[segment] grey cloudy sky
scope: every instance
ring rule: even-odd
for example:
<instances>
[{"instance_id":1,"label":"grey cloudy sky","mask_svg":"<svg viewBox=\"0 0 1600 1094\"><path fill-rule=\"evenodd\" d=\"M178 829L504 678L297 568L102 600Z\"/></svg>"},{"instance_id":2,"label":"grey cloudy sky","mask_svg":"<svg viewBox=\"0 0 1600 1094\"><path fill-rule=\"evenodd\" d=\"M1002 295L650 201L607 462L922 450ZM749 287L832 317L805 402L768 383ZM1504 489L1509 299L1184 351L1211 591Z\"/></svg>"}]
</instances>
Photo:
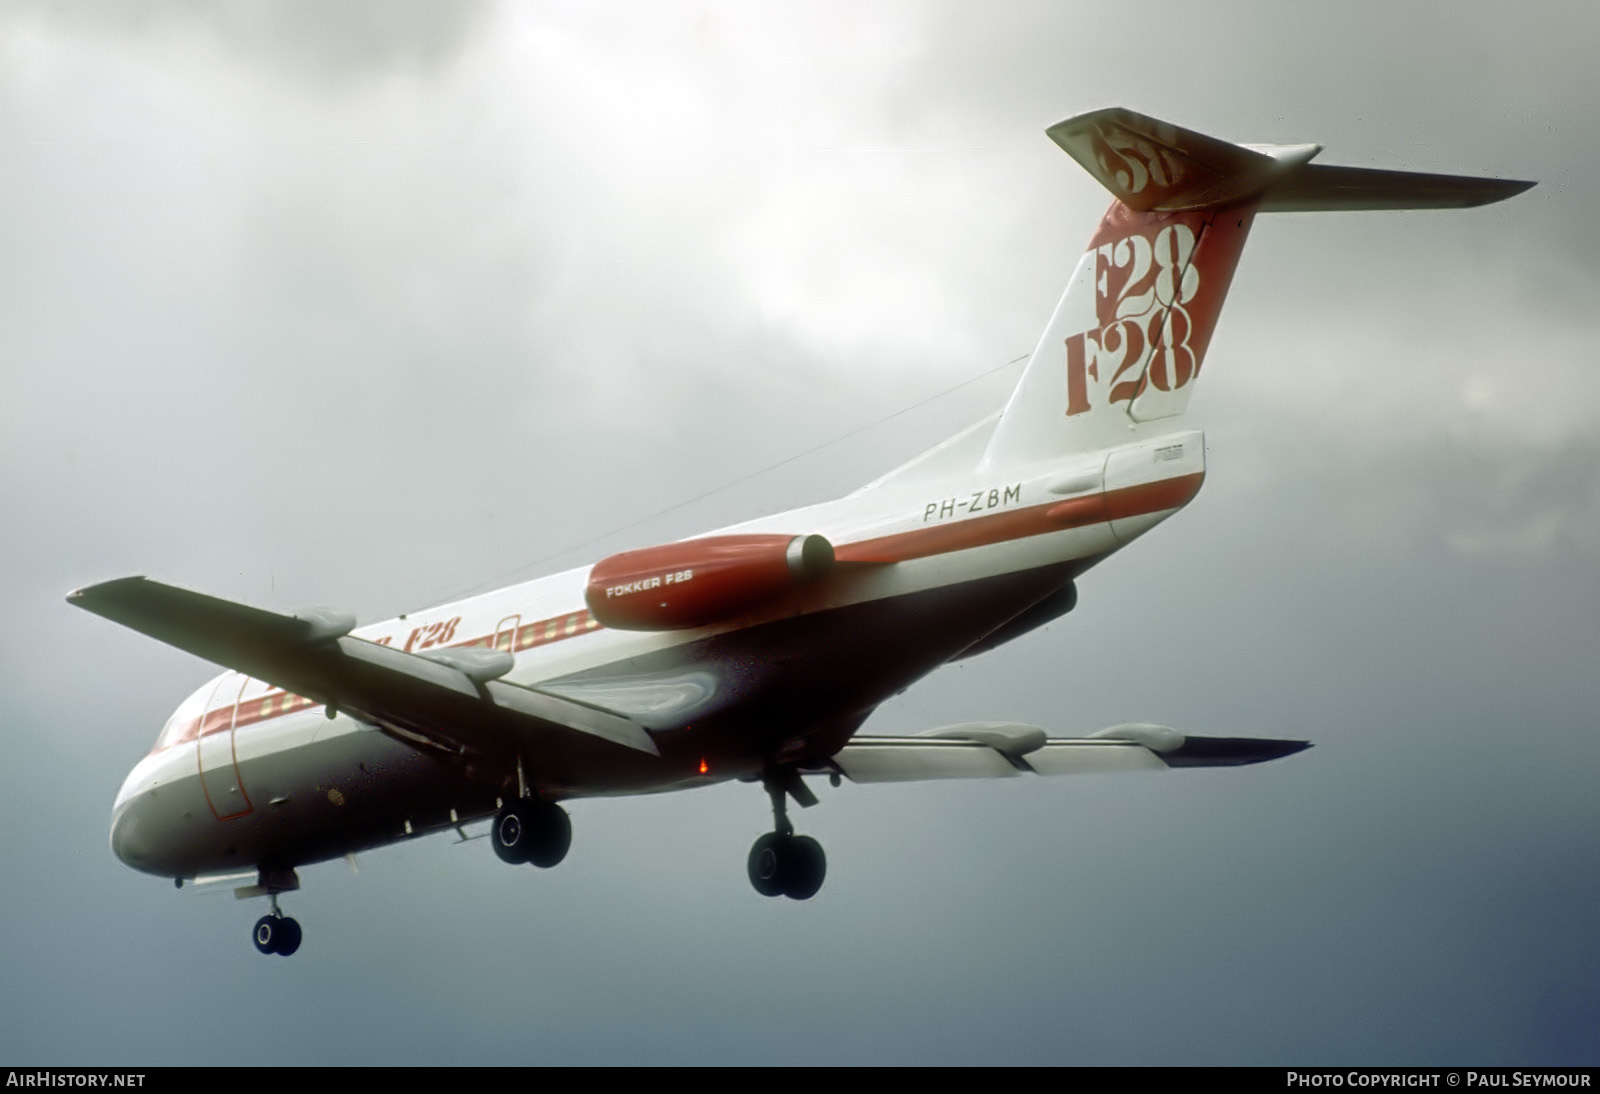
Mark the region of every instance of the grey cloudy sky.
<instances>
[{"instance_id":1,"label":"grey cloudy sky","mask_svg":"<svg viewBox=\"0 0 1600 1094\"><path fill-rule=\"evenodd\" d=\"M1594 5L1324 4L608 4L13 1L0 10L0 571L9 762L0 769L0 1062L1591 1063L1600 1058L1600 804L1593 791L1600 750L1600 293ZM574 854L549 874L504 869L483 846L435 838L308 870L290 903L308 938L293 961L264 961L246 942L255 906L183 891L123 868L106 849L110 798L173 707L213 669L64 605L68 589L135 572L280 609L335 603L370 619L847 490L998 406L1016 373L1007 369L769 473L637 522L941 393L1030 350L1107 198L1042 132L1067 114L1118 103L1236 141L1320 141L1324 162L1538 178L1536 190L1470 213L1262 217L1240 268L1192 413L1208 432L1211 476L1193 507L1083 581L1078 611L1040 633L924 681L868 725L885 733L988 717L1027 719L1065 733L1148 719L1204 734L1308 737L1313 751L1257 770L1047 782L830 789L799 821L829 849L829 885L809 904L764 901L748 890L742 858L769 818L763 794L742 785L662 798L574 803Z\"/></svg>"}]
</instances>

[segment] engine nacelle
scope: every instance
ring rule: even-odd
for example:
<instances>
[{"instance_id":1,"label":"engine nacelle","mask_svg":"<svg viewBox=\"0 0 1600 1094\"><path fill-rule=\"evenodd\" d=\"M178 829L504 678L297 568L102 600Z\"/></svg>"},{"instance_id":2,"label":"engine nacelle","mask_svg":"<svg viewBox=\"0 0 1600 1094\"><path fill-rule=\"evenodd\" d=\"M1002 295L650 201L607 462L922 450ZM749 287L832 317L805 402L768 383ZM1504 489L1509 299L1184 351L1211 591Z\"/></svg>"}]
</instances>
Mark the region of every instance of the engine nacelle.
<instances>
[{"instance_id":1,"label":"engine nacelle","mask_svg":"<svg viewBox=\"0 0 1600 1094\"><path fill-rule=\"evenodd\" d=\"M584 595L592 616L605 627L633 630L665 630L689 628L721 621L757 608L826 573L834 564L834 548L824 537L756 534L711 537L618 553L594 565Z\"/></svg>"}]
</instances>

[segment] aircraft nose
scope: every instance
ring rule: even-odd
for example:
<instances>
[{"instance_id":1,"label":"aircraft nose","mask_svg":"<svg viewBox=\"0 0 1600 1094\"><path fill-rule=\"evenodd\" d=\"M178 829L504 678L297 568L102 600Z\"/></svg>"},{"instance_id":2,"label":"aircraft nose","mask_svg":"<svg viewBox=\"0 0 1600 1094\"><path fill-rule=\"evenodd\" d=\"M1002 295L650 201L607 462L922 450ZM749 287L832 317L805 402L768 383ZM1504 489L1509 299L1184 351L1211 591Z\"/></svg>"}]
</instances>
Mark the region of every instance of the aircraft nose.
<instances>
[{"instance_id":1,"label":"aircraft nose","mask_svg":"<svg viewBox=\"0 0 1600 1094\"><path fill-rule=\"evenodd\" d=\"M114 810L110 832L110 845L115 856L125 864L140 871L161 876L175 876L171 867L163 863L162 849L148 793L134 795L118 803Z\"/></svg>"},{"instance_id":2,"label":"aircraft nose","mask_svg":"<svg viewBox=\"0 0 1600 1094\"><path fill-rule=\"evenodd\" d=\"M125 864L142 870L142 863L148 860L148 846L140 838L138 813L135 808L136 799L119 802L114 810L110 830L110 845L115 856Z\"/></svg>"}]
</instances>

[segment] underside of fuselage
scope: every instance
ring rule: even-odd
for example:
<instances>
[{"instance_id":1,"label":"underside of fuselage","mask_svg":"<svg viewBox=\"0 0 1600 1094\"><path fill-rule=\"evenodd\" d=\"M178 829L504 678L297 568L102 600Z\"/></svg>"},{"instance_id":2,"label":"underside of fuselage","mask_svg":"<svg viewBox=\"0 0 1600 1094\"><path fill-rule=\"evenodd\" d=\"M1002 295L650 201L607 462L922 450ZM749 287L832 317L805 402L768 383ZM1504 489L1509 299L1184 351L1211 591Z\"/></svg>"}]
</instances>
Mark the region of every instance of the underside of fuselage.
<instances>
[{"instance_id":1,"label":"underside of fuselage","mask_svg":"<svg viewBox=\"0 0 1600 1094\"><path fill-rule=\"evenodd\" d=\"M693 673L700 685L683 717L651 728L660 755L608 751L601 759L573 749L526 757L526 776L544 800L644 794L740 779L756 780L776 766L817 765L841 748L877 706L1055 593L1095 561L1080 560L783 618L719 633L541 683L542 687L564 694L639 692ZM511 789L514 773L420 750L369 727L330 727L308 743L246 759L235 766L243 807L222 817L196 768L165 782L113 819L112 848L128 864L162 876L186 878L258 867L291 868L466 824L491 815ZM323 714L306 710L290 717L323 721Z\"/></svg>"},{"instance_id":2,"label":"underside of fuselage","mask_svg":"<svg viewBox=\"0 0 1600 1094\"><path fill-rule=\"evenodd\" d=\"M683 718L654 732L661 759L640 755L608 763L606 772L574 771L565 778L555 772L546 787L557 796L647 792L676 786L669 772L697 768L703 758L711 770L726 776L753 777L774 763L817 763L839 750L876 707L1062 587L1090 564L1080 560L799 615L714 635L540 684L560 694L605 693L692 673L705 680L702 693Z\"/></svg>"}]
</instances>

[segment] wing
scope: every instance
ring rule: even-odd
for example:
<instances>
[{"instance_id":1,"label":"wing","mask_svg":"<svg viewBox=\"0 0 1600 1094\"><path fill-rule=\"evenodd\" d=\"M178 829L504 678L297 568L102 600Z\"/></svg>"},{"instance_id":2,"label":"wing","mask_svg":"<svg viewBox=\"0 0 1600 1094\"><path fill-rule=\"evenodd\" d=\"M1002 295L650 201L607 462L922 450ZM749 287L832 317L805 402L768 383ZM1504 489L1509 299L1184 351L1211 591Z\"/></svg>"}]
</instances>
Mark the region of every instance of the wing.
<instances>
[{"instance_id":1,"label":"wing","mask_svg":"<svg viewBox=\"0 0 1600 1094\"><path fill-rule=\"evenodd\" d=\"M637 722L598 706L499 680L515 664L510 654L498 650L452 648L417 655L352 636L353 617L323 608L290 617L133 576L85 588L69 595L68 602L203 658L362 719L411 744L510 763L536 740L542 753L624 749L658 756L654 740Z\"/></svg>"},{"instance_id":2,"label":"wing","mask_svg":"<svg viewBox=\"0 0 1600 1094\"><path fill-rule=\"evenodd\" d=\"M1024 774L1055 775L1131 771L1157 771L1177 767L1246 765L1280 758L1311 747L1306 741L1247 738L1189 737L1167 727L1144 724L1123 724L1084 738L1050 738L1036 727L1007 723L970 723L909 737L856 736L825 764L807 768L808 773L842 775L860 783L915 781L939 779L1015 777Z\"/></svg>"}]
</instances>

